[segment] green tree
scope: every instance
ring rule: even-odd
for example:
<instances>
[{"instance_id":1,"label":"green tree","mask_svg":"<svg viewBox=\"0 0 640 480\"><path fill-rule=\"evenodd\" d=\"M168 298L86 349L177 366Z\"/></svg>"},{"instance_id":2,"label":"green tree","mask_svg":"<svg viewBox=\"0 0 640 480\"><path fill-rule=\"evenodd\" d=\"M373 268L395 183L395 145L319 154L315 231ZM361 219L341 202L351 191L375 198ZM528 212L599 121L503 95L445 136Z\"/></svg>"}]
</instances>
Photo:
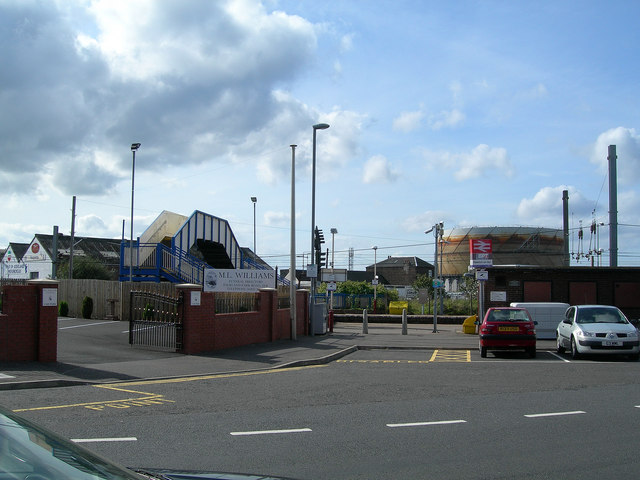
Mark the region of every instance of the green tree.
<instances>
[{"instance_id":1,"label":"green tree","mask_svg":"<svg viewBox=\"0 0 640 480\"><path fill-rule=\"evenodd\" d=\"M431 311L431 300L434 296L434 292L433 281L432 277L427 274L419 274L416 279L412 285L415 290L418 291L424 289L426 289L428 293L428 306L427 311Z\"/></svg>"},{"instance_id":2,"label":"green tree","mask_svg":"<svg viewBox=\"0 0 640 480\"><path fill-rule=\"evenodd\" d=\"M469 301L469 313L471 316L474 312L474 306L477 302L478 294L478 281L472 277L464 276L462 281L459 285L459 289L465 296Z\"/></svg>"},{"instance_id":3,"label":"green tree","mask_svg":"<svg viewBox=\"0 0 640 480\"><path fill-rule=\"evenodd\" d=\"M88 279L111 280L115 280L117 279L116 275L103 264L97 260L86 256L74 256L73 263L73 279ZM69 263L65 262L58 267L57 274L57 278L69 278Z\"/></svg>"}]
</instances>

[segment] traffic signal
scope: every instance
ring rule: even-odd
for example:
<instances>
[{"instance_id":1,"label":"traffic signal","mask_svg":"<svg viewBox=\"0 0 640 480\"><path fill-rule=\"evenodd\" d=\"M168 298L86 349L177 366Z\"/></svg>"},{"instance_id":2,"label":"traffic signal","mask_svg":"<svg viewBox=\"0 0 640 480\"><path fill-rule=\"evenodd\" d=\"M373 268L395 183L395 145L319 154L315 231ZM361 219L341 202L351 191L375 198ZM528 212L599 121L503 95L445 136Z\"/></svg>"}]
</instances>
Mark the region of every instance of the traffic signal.
<instances>
[{"instance_id":1,"label":"traffic signal","mask_svg":"<svg viewBox=\"0 0 640 480\"><path fill-rule=\"evenodd\" d=\"M320 250L321 246L324 242L324 240L323 231L315 227L314 245L316 252Z\"/></svg>"},{"instance_id":2,"label":"traffic signal","mask_svg":"<svg viewBox=\"0 0 640 480\"><path fill-rule=\"evenodd\" d=\"M327 267L327 252L323 252L319 250L316 253L316 262L318 266L318 268L323 268Z\"/></svg>"}]
</instances>

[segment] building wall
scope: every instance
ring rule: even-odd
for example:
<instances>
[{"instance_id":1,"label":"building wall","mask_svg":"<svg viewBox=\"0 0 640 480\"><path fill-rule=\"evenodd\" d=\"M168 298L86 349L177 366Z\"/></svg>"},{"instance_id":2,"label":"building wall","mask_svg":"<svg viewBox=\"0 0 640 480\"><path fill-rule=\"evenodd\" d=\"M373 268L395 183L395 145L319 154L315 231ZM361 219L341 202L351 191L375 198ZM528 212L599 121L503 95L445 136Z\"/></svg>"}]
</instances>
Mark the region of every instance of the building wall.
<instances>
[{"instance_id":1,"label":"building wall","mask_svg":"<svg viewBox=\"0 0 640 480\"><path fill-rule=\"evenodd\" d=\"M36 239L34 239L29 246L26 252L23 256L22 260L27 266L30 279L50 279L52 276L52 261L49 255Z\"/></svg>"},{"instance_id":2,"label":"building wall","mask_svg":"<svg viewBox=\"0 0 640 480\"><path fill-rule=\"evenodd\" d=\"M485 309L495 306L507 306L512 302L560 302L574 305L583 304L601 304L618 306L630 319L640 319L640 268L632 267L564 267L560 268L526 267L494 267L487 269L490 278L485 282Z\"/></svg>"},{"instance_id":3,"label":"building wall","mask_svg":"<svg viewBox=\"0 0 640 480\"><path fill-rule=\"evenodd\" d=\"M19 280L28 279L29 277L28 265L19 259L15 254L10 245L0 263L0 278L4 279Z\"/></svg>"}]
</instances>

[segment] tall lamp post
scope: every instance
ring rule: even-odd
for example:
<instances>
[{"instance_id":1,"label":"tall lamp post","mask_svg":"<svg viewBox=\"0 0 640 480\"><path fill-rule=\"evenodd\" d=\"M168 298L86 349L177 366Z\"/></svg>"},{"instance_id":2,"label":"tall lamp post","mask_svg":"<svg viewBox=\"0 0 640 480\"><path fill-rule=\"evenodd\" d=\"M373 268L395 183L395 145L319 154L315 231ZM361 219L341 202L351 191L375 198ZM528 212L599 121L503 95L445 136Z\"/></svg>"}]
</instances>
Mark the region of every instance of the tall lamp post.
<instances>
[{"instance_id":1,"label":"tall lamp post","mask_svg":"<svg viewBox=\"0 0 640 480\"><path fill-rule=\"evenodd\" d=\"M312 202L311 209L312 207L311 218L311 264L315 262L314 250L315 248L314 244L315 226L315 194L316 172L316 134L317 130L323 130L329 128L329 125L325 123L321 123L313 125L312 158ZM311 277L311 291L310 308L311 310L310 319L313 320L315 300L316 277Z\"/></svg>"},{"instance_id":2,"label":"tall lamp post","mask_svg":"<svg viewBox=\"0 0 640 480\"><path fill-rule=\"evenodd\" d=\"M290 283L289 287L290 299L291 340L297 340L297 334L296 295L297 281L296 274L295 251L295 150L297 145L293 144L290 146L292 150L291 171L291 211L290 254L290 268L289 275Z\"/></svg>"},{"instance_id":3,"label":"tall lamp post","mask_svg":"<svg viewBox=\"0 0 640 480\"><path fill-rule=\"evenodd\" d=\"M374 286L374 296L373 313L375 314L377 311L377 287L378 283L377 270L377 246L373 246L374 254L374 275L373 282L372 282Z\"/></svg>"},{"instance_id":4,"label":"tall lamp post","mask_svg":"<svg viewBox=\"0 0 640 480\"><path fill-rule=\"evenodd\" d=\"M253 196L251 200L253 204L253 252L257 257L256 248L256 209L257 197Z\"/></svg>"},{"instance_id":5,"label":"tall lamp post","mask_svg":"<svg viewBox=\"0 0 640 480\"><path fill-rule=\"evenodd\" d=\"M129 279L131 283L133 280L133 233L134 229L133 225L134 221L134 187L135 165L135 160L136 152L141 145L140 143L131 143L132 158L132 180L131 203L131 210L130 233L130 274Z\"/></svg>"}]
</instances>

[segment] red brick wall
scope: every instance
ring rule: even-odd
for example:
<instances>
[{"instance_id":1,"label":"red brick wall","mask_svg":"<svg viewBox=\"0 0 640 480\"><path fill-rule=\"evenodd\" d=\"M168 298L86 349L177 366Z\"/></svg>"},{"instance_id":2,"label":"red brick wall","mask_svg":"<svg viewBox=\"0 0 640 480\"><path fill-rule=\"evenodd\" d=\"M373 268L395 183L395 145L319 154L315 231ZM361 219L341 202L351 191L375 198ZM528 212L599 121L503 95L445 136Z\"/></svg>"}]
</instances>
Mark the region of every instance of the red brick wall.
<instances>
[{"instance_id":1,"label":"red brick wall","mask_svg":"<svg viewBox=\"0 0 640 480\"><path fill-rule=\"evenodd\" d=\"M0 317L0 361L25 362L55 362L57 358L57 306L42 307L42 288L57 288L57 284L50 282L21 286L3 286L3 313Z\"/></svg>"},{"instance_id":2,"label":"red brick wall","mask_svg":"<svg viewBox=\"0 0 640 480\"><path fill-rule=\"evenodd\" d=\"M186 285L178 288L184 292L183 311L183 353L192 354L259 343L263 343L291 337L290 314L289 309L277 309L277 291L273 289L264 289L259 292L259 311L224 314L215 314L215 293L201 291L200 286ZM297 324L297 334L305 334L308 315L308 291L299 291L296 298ZM200 305L191 305L191 292L200 292Z\"/></svg>"},{"instance_id":3,"label":"red brick wall","mask_svg":"<svg viewBox=\"0 0 640 480\"><path fill-rule=\"evenodd\" d=\"M636 267L556 267L558 268L497 266L488 269L489 279L485 283L485 308L508 305L512 302L520 302L525 301L525 285L529 282L549 282L551 286L551 296L549 301L578 304L586 302L618 306L629 318L634 319L640 318L640 297L628 295L615 295L622 283L635 284L640 283L640 270ZM491 301L491 292L506 292L506 302ZM625 286L625 294L638 287Z\"/></svg>"}]
</instances>

